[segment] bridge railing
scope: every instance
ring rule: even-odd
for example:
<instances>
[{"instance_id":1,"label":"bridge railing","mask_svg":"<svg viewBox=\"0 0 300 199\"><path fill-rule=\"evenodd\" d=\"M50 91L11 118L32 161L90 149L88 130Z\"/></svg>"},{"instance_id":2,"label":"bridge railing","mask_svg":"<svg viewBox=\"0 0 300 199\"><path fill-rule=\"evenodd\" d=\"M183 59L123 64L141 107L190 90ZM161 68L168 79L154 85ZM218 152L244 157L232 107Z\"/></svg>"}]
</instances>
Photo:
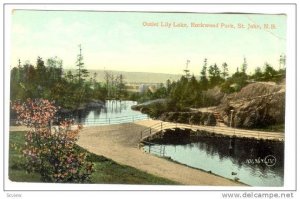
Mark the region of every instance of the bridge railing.
<instances>
[{"instance_id":1,"label":"bridge railing","mask_svg":"<svg viewBox=\"0 0 300 199\"><path fill-rule=\"evenodd\" d=\"M149 127L148 127L141 131L141 140L158 132L168 129L180 128L185 129L189 129L195 131L202 130L207 131L213 133L226 135L231 136L245 137L263 139L274 139L283 141L284 139L284 133L272 132L256 131L240 129L228 127L210 126L199 125L187 124L179 123L163 122L159 122Z\"/></svg>"},{"instance_id":2,"label":"bridge railing","mask_svg":"<svg viewBox=\"0 0 300 199\"><path fill-rule=\"evenodd\" d=\"M66 119L70 119L74 120L74 123L77 124L85 125L89 126L106 125L114 124L131 123L136 121L149 119L149 116L147 115L133 115L129 116L125 116L106 118L89 118L85 119L75 118L60 118L60 120ZM10 125L18 125L18 120L16 119L11 119L10 121ZM58 120L58 118L56 118L55 117L54 122Z\"/></svg>"},{"instance_id":3,"label":"bridge railing","mask_svg":"<svg viewBox=\"0 0 300 199\"><path fill-rule=\"evenodd\" d=\"M143 141L144 144L146 144L146 147L144 148L145 152L151 153L159 156L165 156L166 152L165 151L165 145L153 143L151 142Z\"/></svg>"}]
</instances>

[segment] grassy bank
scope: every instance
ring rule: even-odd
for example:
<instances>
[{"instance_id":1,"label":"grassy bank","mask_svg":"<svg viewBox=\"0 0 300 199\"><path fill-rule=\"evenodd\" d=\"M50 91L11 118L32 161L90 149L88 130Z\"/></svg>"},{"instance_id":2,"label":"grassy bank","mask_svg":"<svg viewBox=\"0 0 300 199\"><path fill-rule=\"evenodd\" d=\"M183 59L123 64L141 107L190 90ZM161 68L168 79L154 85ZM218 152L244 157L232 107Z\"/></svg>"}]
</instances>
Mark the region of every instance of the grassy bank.
<instances>
[{"instance_id":1,"label":"grassy bank","mask_svg":"<svg viewBox=\"0 0 300 199\"><path fill-rule=\"evenodd\" d=\"M91 177L91 183L104 184L141 184L164 185L170 185L179 184L179 183L166 179L152 175L147 173L125 165L121 165L105 157L101 156L88 152L81 148L79 149L88 153L88 157L87 160L94 163L95 171ZM10 132L9 159L9 178L11 181L22 182L41 182L39 173L27 173L25 169L25 159L22 155L20 150L24 144L24 138L25 132Z\"/></svg>"}]
</instances>

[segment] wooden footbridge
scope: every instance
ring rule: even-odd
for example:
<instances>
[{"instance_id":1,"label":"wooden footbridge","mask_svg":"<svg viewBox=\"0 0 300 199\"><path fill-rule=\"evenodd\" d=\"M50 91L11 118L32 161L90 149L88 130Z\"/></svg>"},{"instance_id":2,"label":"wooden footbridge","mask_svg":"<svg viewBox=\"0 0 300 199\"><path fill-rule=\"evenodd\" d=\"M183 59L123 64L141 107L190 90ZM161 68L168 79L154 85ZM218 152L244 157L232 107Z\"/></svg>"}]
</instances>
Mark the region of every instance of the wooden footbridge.
<instances>
[{"instance_id":1,"label":"wooden footbridge","mask_svg":"<svg viewBox=\"0 0 300 199\"><path fill-rule=\"evenodd\" d=\"M179 129L186 130L191 130L196 132L199 131L199 132L204 131L210 133L221 134L227 136L232 136L248 138L260 139L271 140L284 141L284 133L282 132L271 132L251 130L247 130L228 127L222 126L207 126L199 125L185 124L179 123L165 122L158 120L144 120L138 122L147 127L143 130L142 130L140 135L141 140L144 140L145 138L162 131Z\"/></svg>"}]
</instances>

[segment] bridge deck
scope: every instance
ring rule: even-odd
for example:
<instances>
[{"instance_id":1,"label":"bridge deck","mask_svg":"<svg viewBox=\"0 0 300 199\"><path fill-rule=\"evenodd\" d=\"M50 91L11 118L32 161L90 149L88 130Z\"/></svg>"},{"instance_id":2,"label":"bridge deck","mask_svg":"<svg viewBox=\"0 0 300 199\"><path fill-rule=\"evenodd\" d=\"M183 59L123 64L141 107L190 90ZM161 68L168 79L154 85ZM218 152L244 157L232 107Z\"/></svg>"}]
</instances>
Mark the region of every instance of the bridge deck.
<instances>
[{"instance_id":1,"label":"bridge deck","mask_svg":"<svg viewBox=\"0 0 300 199\"><path fill-rule=\"evenodd\" d=\"M272 132L262 131L252 130L248 130L233 128L222 126L204 126L196 125L182 124L169 122L165 122L158 120L143 120L135 122L139 124L148 127L143 131L142 132L142 138L161 131L164 130L177 128L184 129L189 129L195 131L207 131L205 132L220 134L228 136L244 137L249 138L262 139L275 140L284 141L284 133L280 132Z\"/></svg>"}]
</instances>

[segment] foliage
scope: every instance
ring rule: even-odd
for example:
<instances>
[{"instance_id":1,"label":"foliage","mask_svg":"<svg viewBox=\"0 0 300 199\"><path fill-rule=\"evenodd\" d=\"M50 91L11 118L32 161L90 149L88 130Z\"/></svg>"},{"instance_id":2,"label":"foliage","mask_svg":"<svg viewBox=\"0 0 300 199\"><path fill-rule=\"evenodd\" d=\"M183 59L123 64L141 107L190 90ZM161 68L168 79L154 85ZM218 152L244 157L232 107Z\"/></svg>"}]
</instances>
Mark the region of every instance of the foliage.
<instances>
[{"instance_id":1,"label":"foliage","mask_svg":"<svg viewBox=\"0 0 300 199\"><path fill-rule=\"evenodd\" d=\"M246 58L244 56L244 60L241 68L241 72L246 74L247 66L248 66Z\"/></svg>"},{"instance_id":2,"label":"foliage","mask_svg":"<svg viewBox=\"0 0 300 199\"><path fill-rule=\"evenodd\" d=\"M201 89L206 90L208 89L208 84L209 82L207 78L207 59L205 58L203 67L202 68L200 75L200 81Z\"/></svg>"},{"instance_id":3,"label":"foliage","mask_svg":"<svg viewBox=\"0 0 300 199\"><path fill-rule=\"evenodd\" d=\"M235 73L224 82L221 86L221 91L227 93L236 92L240 90L242 88L248 84L247 79L248 81L248 76L247 74L243 72L238 72L238 71Z\"/></svg>"},{"instance_id":4,"label":"foliage","mask_svg":"<svg viewBox=\"0 0 300 199\"><path fill-rule=\"evenodd\" d=\"M108 158L91 153L80 147L76 145L76 149L80 153L86 153L87 155L86 161L93 162L94 168L97 172L93 172L90 177L91 180L90 183L105 184L169 184L179 184L176 182L147 173L126 165L121 165ZM20 148L24 147L25 136L25 132L10 132L9 137L9 167L8 171L10 180L16 182L41 182L39 173L35 172L30 173L26 172L24 165L26 161L22 154Z\"/></svg>"},{"instance_id":5,"label":"foliage","mask_svg":"<svg viewBox=\"0 0 300 199\"><path fill-rule=\"evenodd\" d=\"M93 164L86 161L86 153L79 153L75 146L81 126L74 130L70 129L72 122L70 121L63 121L60 125L58 131L51 131L51 121L56 113L57 109L53 104L47 100L41 99L36 99L34 100L28 99L23 103L17 102L13 103L12 107L18 115L18 120L31 129L25 135L25 145L22 151L24 156L27 160L26 167L29 172L38 172L41 176L41 180L47 182L87 182L90 180L90 176L93 171Z\"/></svg>"},{"instance_id":6,"label":"foliage","mask_svg":"<svg viewBox=\"0 0 300 199\"><path fill-rule=\"evenodd\" d=\"M237 71L230 76L228 73L228 66L225 61L220 68L217 64L213 64L208 67L208 62L205 58L201 71L199 79L192 75L187 76L183 75L180 80L171 82L169 79L165 85L160 85L157 89L149 90L139 93L127 93L123 75L115 75L106 71L105 76L105 83L96 82L96 74L88 81L85 76L83 58L80 48L80 52L77 58L77 71L73 73L69 70L63 76L62 65L62 60L56 57L48 59L45 64L42 58L38 57L35 67L29 63L21 64L11 70L11 100L19 100L24 101L28 98L42 98L54 101L56 105L68 109L77 109L81 104L87 103L93 99L101 100L110 99L127 99L142 102L156 99L165 98L169 100L166 106L166 111L182 111L187 108L203 107L217 105L218 101L213 97L206 94L208 89L219 87L223 93L228 93L237 92L249 83L257 81L269 81L280 82L285 79L285 68L276 71L272 66L266 63L264 66L256 69L254 75L249 75L246 73L248 65L245 57L241 67L237 67ZM285 56L281 55L280 63L284 68L285 64ZM159 112L154 110L154 115Z\"/></svg>"},{"instance_id":7,"label":"foliage","mask_svg":"<svg viewBox=\"0 0 300 199\"><path fill-rule=\"evenodd\" d=\"M228 76L229 75L228 70L228 66L226 62L225 61L222 65L222 73L221 74L223 79L224 79L225 81Z\"/></svg>"},{"instance_id":8,"label":"foliage","mask_svg":"<svg viewBox=\"0 0 300 199\"><path fill-rule=\"evenodd\" d=\"M252 76L251 78L256 81L267 81L280 82L285 79L286 73L286 72L285 68L277 70L274 69L270 64L266 63L265 64L263 68L263 72L261 68L256 68L255 72Z\"/></svg>"},{"instance_id":9,"label":"foliage","mask_svg":"<svg viewBox=\"0 0 300 199\"><path fill-rule=\"evenodd\" d=\"M220 84L223 80L221 77L221 72L217 65L218 64L213 64L215 65L211 65L209 68L208 73L209 71L210 87L213 88L215 86Z\"/></svg>"},{"instance_id":10,"label":"foliage","mask_svg":"<svg viewBox=\"0 0 300 199\"><path fill-rule=\"evenodd\" d=\"M81 86L86 77L88 77L89 72L85 69L84 68L84 64L83 60L82 51L81 45L79 45L80 51L78 55L77 54L76 66L78 67L76 71L78 72L75 75L75 77L77 77L78 84Z\"/></svg>"},{"instance_id":11,"label":"foliage","mask_svg":"<svg viewBox=\"0 0 300 199\"><path fill-rule=\"evenodd\" d=\"M93 79L90 81L85 81L82 70L79 83L78 78L78 73L74 74L69 70L63 77L62 60L56 57L47 59L46 66L42 58L38 57L36 67L29 63L22 65L20 62L18 66L11 69L11 101L15 100L26 101L27 98L35 99L36 98L42 98L54 101L57 106L69 109L74 109L83 103L88 102L92 99L102 100L106 99L107 93L106 88L101 84Z\"/></svg>"},{"instance_id":12,"label":"foliage","mask_svg":"<svg viewBox=\"0 0 300 199\"><path fill-rule=\"evenodd\" d=\"M194 124L199 125L201 120L201 117L202 113L201 112L197 112L197 113L191 115L190 122L192 124Z\"/></svg>"},{"instance_id":13,"label":"foliage","mask_svg":"<svg viewBox=\"0 0 300 199\"><path fill-rule=\"evenodd\" d=\"M265 64L263 72L260 67L256 69L254 74L250 76L246 73L248 65L245 57L241 68L238 67L236 72L230 76L228 73L228 66L226 62L222 63L222 68L220 69L217 64L210 65L208 69L207 68L208 63L206 58L204 62L198 81L195 76L188 76L184 75L176 82L168 80L165 86L153 93L152 92L148 92L141 94L135 94L133 99L136 99L140 102L161 98L167 98L167 105L163 107L147 107L146 112L153 112L156 118L158 113L169 112L175 111L176 112L182 112L189 108L194 108L212 106L218 105L221 100L212 94L215 87L219 87L223 93L231 93L240 91L243 87L252 82L259 81L269 81L280 82L285 79L285 69L276 70L268 64ZM212 119L211 124L215 123ZM204 115L203 115L203 117L209 117ZM156 110L150 110L152 109L158 109Z\"/></svg>"},{"instance_id":14,"label":"foliage","mask_svg":"<svg viewBox=\"0 0 300 199\"><path fill-rule=\"evenodd\" d=\"M149 113L150 117L156 118L166 111L166 104L164 103L154 103L148 108L150 109Z\"/></svg>"},{"instance_id":15,"label":"foliage","mask_svg":"<svg viewBox=\"0 0 300 199\"><path fill-rule=\"evenodd\" d=\"M105 85L107 97L111 99L111 98L116 99L123 99L128 97L128 93L127 93L124 81L124 77L122 74L116 75L113 74L113 73L106 71L105 72L105 78L104 76L105 81ZM129 97L131 97L130 95Z\"/></svg>"}]
</instances>

